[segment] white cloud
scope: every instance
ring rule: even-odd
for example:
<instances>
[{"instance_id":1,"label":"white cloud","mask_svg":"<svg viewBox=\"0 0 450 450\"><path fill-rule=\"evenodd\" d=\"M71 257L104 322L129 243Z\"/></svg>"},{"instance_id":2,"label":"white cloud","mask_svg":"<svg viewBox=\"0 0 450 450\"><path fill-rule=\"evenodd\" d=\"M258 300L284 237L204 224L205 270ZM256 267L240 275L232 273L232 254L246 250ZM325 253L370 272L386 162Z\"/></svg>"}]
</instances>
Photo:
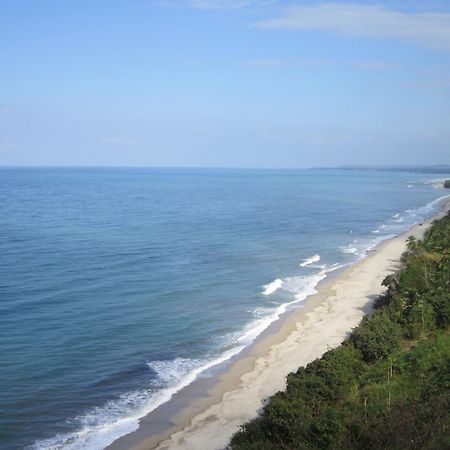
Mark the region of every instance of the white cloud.
<instances>
[{"instance_id":1,"label":"white cloud","mask_svg":"<svg viewBox=\"0 0 450 450\"><path fill-rule=\"evenodd\" d=\"M393 10L383 6L378 6L343 3L322 3L308 6L294 6L283 8L280 15L275 18L255 23L257 27L269 29L283 29L305 31L321 30L335 33L341 35L355 36L371 38L393 38L428 47L450 51L450 13L442 12L420 12L410 13Z\"/></svg>"}]
</instances>

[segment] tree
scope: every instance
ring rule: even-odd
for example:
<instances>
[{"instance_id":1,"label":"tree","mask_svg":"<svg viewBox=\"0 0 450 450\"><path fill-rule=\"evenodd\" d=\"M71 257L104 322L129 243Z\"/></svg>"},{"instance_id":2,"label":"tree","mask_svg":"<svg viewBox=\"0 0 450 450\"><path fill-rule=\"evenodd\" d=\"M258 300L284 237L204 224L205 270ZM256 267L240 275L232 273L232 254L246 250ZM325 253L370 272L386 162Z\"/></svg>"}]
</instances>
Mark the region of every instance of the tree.
<instances>
[{"instance_id":1,"label":"tree","mask_svg":"<svg viewBox=\"0 0 450 450\"><path fill-rule=\"evenodd\" d=\"M371 316L365 316L361 324L353 332L350 338L355 347L361 351L364 361L369 362L378 360L386 357L399 348L402 333L399 325L391 319L386 311L383 309L377 311Z\"/></svg>"}]
</instances>

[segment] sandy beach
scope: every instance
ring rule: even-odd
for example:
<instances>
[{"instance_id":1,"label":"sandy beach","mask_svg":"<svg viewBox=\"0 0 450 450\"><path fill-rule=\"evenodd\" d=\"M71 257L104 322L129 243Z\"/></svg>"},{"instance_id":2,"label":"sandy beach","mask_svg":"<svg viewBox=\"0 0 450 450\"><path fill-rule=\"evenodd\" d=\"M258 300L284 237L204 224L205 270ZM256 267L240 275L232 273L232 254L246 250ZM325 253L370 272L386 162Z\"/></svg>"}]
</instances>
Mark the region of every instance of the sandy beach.
<instances>
[{"instance_id":1,"label":"sandy beach","mask_svg":"<svg viewBox=\"0 0 450 450\"><path fill-rule=\"evenodd\" d=\"M174 426L161 433L151 436L148 430L150 419L142 418L139 430L120 439L107 448L116 450L121 449L146 450L155 449L216 450L225 448L231 437L243 423L255 417L263 406L266 399L278 391L284 389L287 374L319 357L329 349L339 345L372 307L373 301L383 292L382 281L387 275L396 271L400 266L400 257L406 248L406 239L411 235L420 238L433 219L443 215L450 208L450 198L442 201L440 213L428 222L415 226L404 234L385 241L368 253L367 257L348 267L335 276L329 277L318 286L318 292L307 300L304 306L285 315L274 331L263 335L219 377L216 384L208 391L208 396L194 401L170 419Z\"/></svg>"}]
</instances>

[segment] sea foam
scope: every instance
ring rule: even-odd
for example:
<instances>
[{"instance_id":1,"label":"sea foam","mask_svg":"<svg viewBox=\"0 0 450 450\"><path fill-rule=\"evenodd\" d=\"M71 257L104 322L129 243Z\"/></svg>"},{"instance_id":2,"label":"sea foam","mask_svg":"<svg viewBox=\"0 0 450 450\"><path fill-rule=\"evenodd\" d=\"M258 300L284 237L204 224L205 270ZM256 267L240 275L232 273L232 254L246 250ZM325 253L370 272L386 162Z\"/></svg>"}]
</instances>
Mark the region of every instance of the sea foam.
<instances>
[{"instance_id":1,"label":"sea foam","mask_svg":"<svg viewBox=\"0 0 450 450\"><path fill-rule=\"evenodd\" d=\"M320 255L316 254L309 258L304 259L302 263L298 264L302 267L305 267L314 263L320 261Z\"/></svg>"},{"instance_id":2,"label":"sea foam","mask_svg":"<svg viewBox=\"0 0 450 450\"><path fill-rule=\"evenodd\" d=\"M392 216L395 222L400 223L404 221L404 219L401 215L397 213Z\"/></svg>"},{"instance_id":3,"label":"sea foam","mask_svg":"<svg viewBox=\"0 0 450 450\"><path fill-rule=\"evenodd\" d=\"M340 247L341 252L347 254L356 254L358 250L358 249L351 244L348 244L348 245Z\"/></svg>"},{"instance_id":4,"label":"sea foam","mask_svg":"<svg viewBox=\"0 0 450 450\"><path fill-rule=\"evenodd\" d=\"M278 278L268 284L263 286L264 289L262 293L264 295L270 295L272 294L280 288L283 284L283 280Z\"/></svg>"}]
</instances>

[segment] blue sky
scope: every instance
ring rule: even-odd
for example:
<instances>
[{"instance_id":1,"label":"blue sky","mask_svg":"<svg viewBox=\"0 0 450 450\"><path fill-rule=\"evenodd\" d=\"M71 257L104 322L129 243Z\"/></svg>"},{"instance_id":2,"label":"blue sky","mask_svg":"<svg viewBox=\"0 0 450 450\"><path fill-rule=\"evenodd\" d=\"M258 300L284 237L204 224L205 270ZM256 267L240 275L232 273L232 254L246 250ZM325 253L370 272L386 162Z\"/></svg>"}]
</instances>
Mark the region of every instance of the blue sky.
<instances>
[{"instance_id":1,"label":"blue sky","mask_svg":"<svg viewBox=\"0 0 450 450\"><path fill-rule=\"evenodd\" d=\"M0 165L38 165L248 167L301 167L344 164L419 164L450 163L450 1L372 1L334 2L258 0L166 0L50 1L0 0Z\"/></svg>"}]
</instances>

